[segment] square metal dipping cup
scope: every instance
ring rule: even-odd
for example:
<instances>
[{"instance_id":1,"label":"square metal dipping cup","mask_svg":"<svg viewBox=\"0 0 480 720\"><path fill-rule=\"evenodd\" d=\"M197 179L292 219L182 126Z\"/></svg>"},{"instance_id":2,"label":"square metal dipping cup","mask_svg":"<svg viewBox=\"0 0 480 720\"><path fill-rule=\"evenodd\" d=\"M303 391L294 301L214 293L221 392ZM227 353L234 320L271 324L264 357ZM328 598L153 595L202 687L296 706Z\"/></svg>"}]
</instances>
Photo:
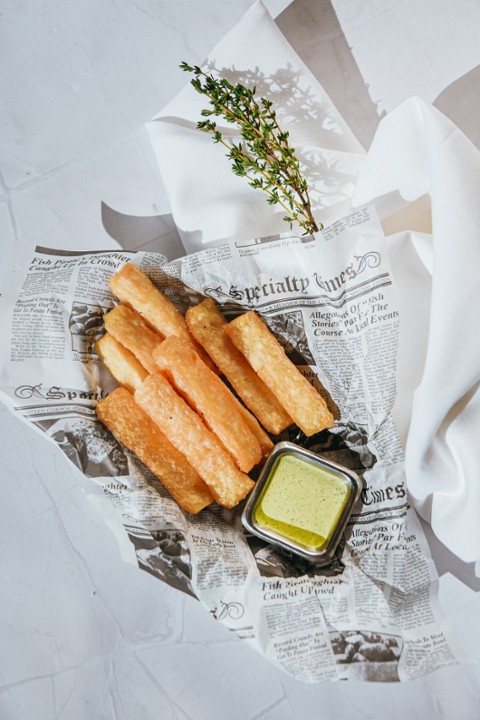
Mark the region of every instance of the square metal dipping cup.
<instances>
[{"instance_id":1,"label":"square metal dipping cup","mask_svg":"<svg viewBox=\"0 0 480 720\"><path fill-rule=\"evenodd\" d=\"M279 442L273 449L264 466L254 489L247 500L242 517L243 526L253 534L273 544L314 564L325 565L331 562L362 487L359 477L352 471L290 442Z\"/></svg>"}]
</instances>

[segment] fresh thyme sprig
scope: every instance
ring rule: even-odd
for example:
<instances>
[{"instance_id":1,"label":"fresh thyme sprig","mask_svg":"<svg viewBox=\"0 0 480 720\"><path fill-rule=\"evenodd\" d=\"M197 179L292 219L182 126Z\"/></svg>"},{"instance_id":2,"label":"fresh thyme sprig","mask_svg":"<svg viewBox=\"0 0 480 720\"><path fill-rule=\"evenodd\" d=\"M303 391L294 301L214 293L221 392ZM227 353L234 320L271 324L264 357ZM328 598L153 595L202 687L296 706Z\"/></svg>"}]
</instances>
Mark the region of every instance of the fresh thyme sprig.
<instances>
[{"instance_id":1,"label":"fresh thyme sprig","mask_svg":"<svg viewBox=\"0 0 480 720\"><path fill-rule=\"evenodd\" d=\"M209 99L212 109L204 109L201 115L207 118L214 116L223 118L229 123L237 125L241 131L242 142L236 143L225 138L214 120L206 119L197 123L198 128L211 134L215 142L219 143L227 149L234 173L247 179L251 187L265 191L269 205L279 204L285 212L284 220L290 223L297 222L303 229L305 235L313 233L324 227L315 221L312 210L307 181L303 178L295 152L288 142L289 133L281 128L270 100L262 97L257 100L255 96L255 88L251 89L239 84L234 85L224 78L217 78L205 72L199 66L190 66L184 61L179 68L194 75L190 82L194 88Z\"/></svg>"}]
</instances>

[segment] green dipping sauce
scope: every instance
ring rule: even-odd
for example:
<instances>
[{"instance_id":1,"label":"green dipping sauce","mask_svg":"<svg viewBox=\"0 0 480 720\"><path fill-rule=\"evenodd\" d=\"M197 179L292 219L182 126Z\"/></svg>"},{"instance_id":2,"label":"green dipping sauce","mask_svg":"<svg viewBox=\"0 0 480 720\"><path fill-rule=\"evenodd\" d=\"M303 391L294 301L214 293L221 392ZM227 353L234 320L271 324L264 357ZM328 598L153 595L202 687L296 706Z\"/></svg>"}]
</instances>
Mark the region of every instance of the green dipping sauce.
<instances>
[{"instance_id":1,"label":"green dipping sauce","mask_svg":"<svg viewBox=\"0 0 480 720\"><path fill-rule=\"evenodd\" d=\"M342 475L308 460L287 454L280 456L272 468L254 508L253 515L256 522L266 530L272 531L294 543L320 551L327 545L333 534L350 496L351 490L347 480Z\"/></svg>"}]
</instances>

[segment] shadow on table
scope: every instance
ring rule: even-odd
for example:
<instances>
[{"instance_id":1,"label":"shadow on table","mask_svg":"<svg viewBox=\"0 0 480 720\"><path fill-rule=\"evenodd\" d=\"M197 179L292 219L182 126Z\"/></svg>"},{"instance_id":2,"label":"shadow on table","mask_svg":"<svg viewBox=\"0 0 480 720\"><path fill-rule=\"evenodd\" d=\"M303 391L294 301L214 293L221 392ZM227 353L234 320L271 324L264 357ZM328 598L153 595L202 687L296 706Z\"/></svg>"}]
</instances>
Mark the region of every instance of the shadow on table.
<instances>
[{"instance_id":1,"label":"shadow on table","mask_svg":"<svg viewBox=\"0 0 480 720\"><path fill-rule=\"evenodd\" d=\"M480 149L480 124L478 120L478 111L480 100L480 64L449 85L437 98L432 104L450 119L476 146Z\"/></svg>"},{"instance_id":2,"label":"shadow on table","mask_svg":"<svg viewBox=\"0 0 480 720\"><path fill-rule=\"evenodd\" d=\"M169 261L184 255L185 251L171 214L144 217L122 214L102 202L101 209L102 223L107 233L119 244L122 249L130 251L143 250L164 253Z\"/></svg>"},{"instance_id":3,"label":"shadow on table","mask_svg":"<svg viewBox=\"0 0 480 720\"><path fill-rule=\"evenodd\" d=\"M448 573L454 576L469 588L476 592L480 592L480 578L475 575L475 563L468 563L464 562L453 553L436 537L428 523L419 516L420 521L424 530L437 571L440 577Z\"/></svg>"},{"instance_id":4,"label":"shadow on table","mask_svg":"<svg viewBox=\"0 0 480 720\"><path fill-rule=\"evenodd\" d=\"M324 88L354 134L365 148L369 147L383 113L379 111L369 94L368 87L362 76L330 0L315 2L308 0L294 0L276 19L277 25L312 73Z\"/></svg>"}]
</instances>

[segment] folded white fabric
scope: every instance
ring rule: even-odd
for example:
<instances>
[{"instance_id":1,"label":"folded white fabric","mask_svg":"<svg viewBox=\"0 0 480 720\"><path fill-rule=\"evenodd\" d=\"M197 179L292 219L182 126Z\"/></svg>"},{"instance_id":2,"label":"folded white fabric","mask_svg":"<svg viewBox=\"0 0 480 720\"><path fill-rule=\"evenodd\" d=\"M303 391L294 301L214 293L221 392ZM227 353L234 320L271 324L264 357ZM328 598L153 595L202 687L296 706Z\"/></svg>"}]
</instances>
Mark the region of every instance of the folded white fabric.
<instances>
[{"instance_id":1,"label":"folded white fabric","mask_svg":"<svg viewBox=\"0 0 480 720\"><path fill-rule=\"evenodd\" d=\"M418 314L410 313L408 326L403 317L403 346L417 353L418 332L428 312L428 328L421 380L415 391L406 448L406 468L408 488L417 510L431 522L432 528L441 541L464 561L480 561L480 456L476 453L480 435L480 287L477 274L480 266L480 153L464 135L443 115L420 99L412 97L381 121L358 182L353 203L360 205L373 201L380 207L397 191L406 200L413 200L427 193L431 195L432 217L432 236L422 248L422 257L432 274L430 304L426 306L423 290L415 279L419 268L405 256L397 255L396 263L405 263L399 271L404 277L402 293L409 293L408 302L411 306L418 302ZM410 392L407 375L398 367L398 378L401 374L405 383L396 388L399 395Z\"/></svg>"},{"instance_id":2,"label":"folded white fabric","mask_svg":"<svg viewBox=\"0 0 480 720\"><path fill-rule=\"evenodd\" d=\"M283 128L288 130L301 158L312 169L313 203L317 218L325 224L347 212L364 151L322 88L286 40L261 2L257 2L211 52L206 65L218 70L232 81L256 86L257 95L271 99ZM288 231L288 225L282 220L284 212L267 204L263 193L250 188L245 179L234 176L224 149L213 143L211 136L195 128L202 109L208 107L208 99L200 95L188 84L147 126L158 162L174 218L187 250L192 251L225 239L242 240ZM225 134L235 134L230 125L225 130Z\"/></svg>"}]
</instances>

